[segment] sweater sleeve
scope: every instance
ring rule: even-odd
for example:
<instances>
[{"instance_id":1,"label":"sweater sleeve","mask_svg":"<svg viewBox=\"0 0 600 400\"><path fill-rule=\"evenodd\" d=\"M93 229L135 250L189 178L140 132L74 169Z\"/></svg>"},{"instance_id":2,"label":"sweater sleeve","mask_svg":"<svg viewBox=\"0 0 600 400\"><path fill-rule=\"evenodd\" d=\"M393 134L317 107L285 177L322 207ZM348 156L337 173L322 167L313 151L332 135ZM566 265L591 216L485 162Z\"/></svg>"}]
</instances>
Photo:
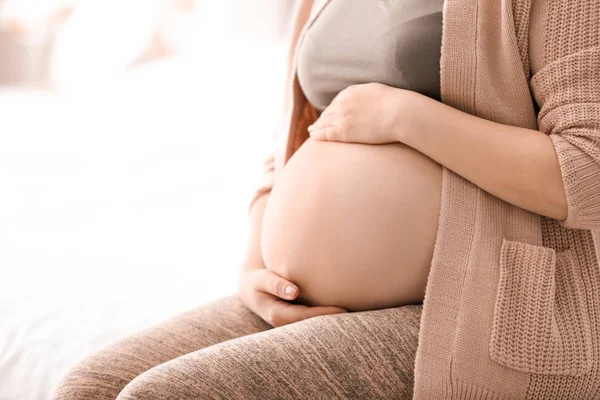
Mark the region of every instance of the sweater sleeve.
<instances>
[{"instance_id":1,"label":"sweater sleeve","mask_svg":"<svg viewBox=\"0 0 600 400\"><path fill-rule=\"evenodd\" d=\"M531 90L540 109L538 116L539 129L550 137L555 149L565 189L568 206L568 214L566 220L558 220L562 227L574 229L600 229L600 29L594 19L600 17L600 4L595 0L583 0L582 4L550 0L551 5L547 20L545 46L545 64L531 79Z\"/></svg>"}]
</instances>

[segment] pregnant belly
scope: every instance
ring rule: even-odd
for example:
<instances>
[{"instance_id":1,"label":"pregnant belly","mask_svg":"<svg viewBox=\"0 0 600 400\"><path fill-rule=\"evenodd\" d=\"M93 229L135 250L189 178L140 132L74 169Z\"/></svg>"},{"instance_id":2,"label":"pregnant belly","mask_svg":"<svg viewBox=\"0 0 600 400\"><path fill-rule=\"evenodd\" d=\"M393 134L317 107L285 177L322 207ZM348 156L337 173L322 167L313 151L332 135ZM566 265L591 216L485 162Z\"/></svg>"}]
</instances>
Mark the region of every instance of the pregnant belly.
<instances>
[{"instance_id":1,"label":"pregnant belly","mask_svg":"<svg viewBox=\"0 0 600 400\"><path fill-rule=\"evenodd\" d=\"M370 145L317 141L309 138L294 154L287 163L269 197L264 216L262 232L262 251L266 267L298 285L301 294L295 302L308 305L336 305L355 311L378 309L422 302L437 232L440 206L442 171L441 165L419 152L403 144Z\"/></svg>"}]
</instances>

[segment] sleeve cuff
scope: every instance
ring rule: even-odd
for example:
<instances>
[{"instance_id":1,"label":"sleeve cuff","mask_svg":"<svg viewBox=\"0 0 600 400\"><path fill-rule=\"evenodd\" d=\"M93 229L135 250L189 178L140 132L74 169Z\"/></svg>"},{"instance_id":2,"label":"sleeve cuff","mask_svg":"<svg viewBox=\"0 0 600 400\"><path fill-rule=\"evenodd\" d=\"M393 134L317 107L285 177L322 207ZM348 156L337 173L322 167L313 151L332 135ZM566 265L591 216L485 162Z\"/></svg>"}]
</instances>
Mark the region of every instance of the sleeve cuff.
<instances>
[{"instance_id":1,"label":"sleeve cuff","mask_svg":"<svg viewBox=\"0 0 600 400\"><path fill-rule=\"evenodd\" d=\"M589 229L596 230L600 229L600 165L590 155L573 145L557 134L549 134L557 153L566 194L567 202L567 218L563 220L557 220L561 226L570 229Z\"/></svg>"}]
</instances>

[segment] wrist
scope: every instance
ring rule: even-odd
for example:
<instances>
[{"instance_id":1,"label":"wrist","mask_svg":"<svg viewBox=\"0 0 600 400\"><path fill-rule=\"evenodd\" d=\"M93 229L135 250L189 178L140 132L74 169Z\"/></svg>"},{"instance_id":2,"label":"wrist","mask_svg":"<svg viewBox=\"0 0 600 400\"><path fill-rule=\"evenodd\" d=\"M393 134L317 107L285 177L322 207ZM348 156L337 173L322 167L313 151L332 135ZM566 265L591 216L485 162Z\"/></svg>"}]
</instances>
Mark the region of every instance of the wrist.
<instances>
[{"instance_id":1,"label":"wrist","mask_svg":"<svg viewBox=\"0 0 600 400\"><path fill-rule=\"evenodd\" d=\"M394 140L398 142L410 145L411 137L419 132L418 126L424 106L423 102L423 98L428 98L419 93L408 90L401 90L396 105L396 119L394 125Z\"/></svg>"}]
</instances>

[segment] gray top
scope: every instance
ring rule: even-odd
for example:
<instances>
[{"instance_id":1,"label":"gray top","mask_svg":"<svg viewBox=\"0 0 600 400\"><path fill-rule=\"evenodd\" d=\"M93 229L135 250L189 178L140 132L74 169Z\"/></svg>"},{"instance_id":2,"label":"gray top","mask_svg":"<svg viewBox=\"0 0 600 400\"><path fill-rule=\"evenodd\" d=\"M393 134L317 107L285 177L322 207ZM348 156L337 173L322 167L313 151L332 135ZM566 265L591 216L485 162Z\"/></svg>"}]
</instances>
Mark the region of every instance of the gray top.
<instances>
[{"instance_id":1,"label":"gray top","mask_svg":"<svg viewBox=\"0 0 600 400\"><path fill-rule=\"evenodd\" d=\"M309 28L300 45L297 69L299 82L304 93L312 105L319 110L325 109L339 92L349 86L360 83L377 82L418 92L440 101L440 64L442 29L442 12L444 0L331 0Z\"/></svg>"}]
</instances>

